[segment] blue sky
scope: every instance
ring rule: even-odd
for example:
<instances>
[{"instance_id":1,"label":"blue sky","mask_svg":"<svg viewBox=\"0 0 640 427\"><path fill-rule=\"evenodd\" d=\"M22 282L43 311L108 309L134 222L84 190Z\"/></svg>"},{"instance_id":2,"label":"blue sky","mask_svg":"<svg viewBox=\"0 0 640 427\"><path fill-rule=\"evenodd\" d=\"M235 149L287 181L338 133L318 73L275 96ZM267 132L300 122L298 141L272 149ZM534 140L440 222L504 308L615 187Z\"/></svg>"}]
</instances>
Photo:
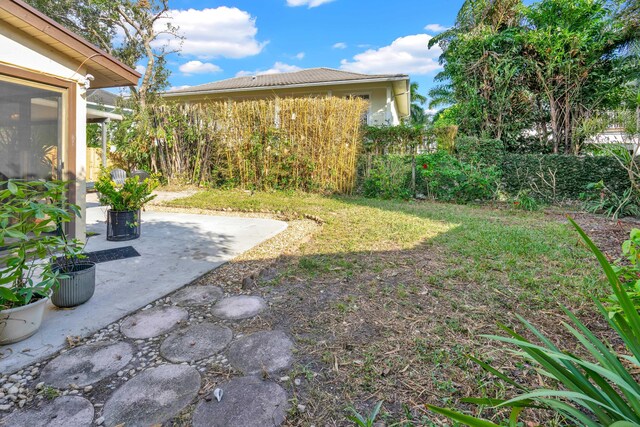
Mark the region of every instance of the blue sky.
<instances>
[{"instance_id":1,"label":"blue sky","mask_svg":"<svg viewBox=\"0 0 640 427\"><path fill-rule=\"evenodd\" d=\"M362 1L348 0L241 0L216 1L195 0L170 0L172 22L180 26L180 31L185 38L181 54L169 56L169 65L172 71L170 82L172 87L190 86L246 74L285 71L322 66L366 73L408 73L413 81L418 81L423 93L433 84L433 77L439 68L437 63L438 49L427 50L426 44L431 36L452 24L463 0L441 1L397 0L392 2L379 0Z\"/></svg>"}]
</instances>

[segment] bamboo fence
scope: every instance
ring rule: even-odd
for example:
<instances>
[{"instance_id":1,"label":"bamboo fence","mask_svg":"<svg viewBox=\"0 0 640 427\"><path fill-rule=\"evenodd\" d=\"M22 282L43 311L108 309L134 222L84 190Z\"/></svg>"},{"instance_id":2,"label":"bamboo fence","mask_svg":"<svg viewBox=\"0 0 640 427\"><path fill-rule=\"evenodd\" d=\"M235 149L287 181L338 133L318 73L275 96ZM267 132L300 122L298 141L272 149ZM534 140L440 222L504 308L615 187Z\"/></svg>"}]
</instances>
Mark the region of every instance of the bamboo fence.
<instances>
[{"instance_id":1,"label":"bamboo fence","mask_svg":"<svg viewBox=\"0 0 640 427\"><path fill-rule=\"evenodd\" d=\"M287 189L351 193L355 185L356 175L356 164L361 142L361 118L368 107L364 99L322 98L284 98L231 102L212 102L193 104L169 104L153 107L151 112L152 128L151 168L171 181L187 182L201 185L229 186L251 189Z\"/></svg>"}]
</instances>

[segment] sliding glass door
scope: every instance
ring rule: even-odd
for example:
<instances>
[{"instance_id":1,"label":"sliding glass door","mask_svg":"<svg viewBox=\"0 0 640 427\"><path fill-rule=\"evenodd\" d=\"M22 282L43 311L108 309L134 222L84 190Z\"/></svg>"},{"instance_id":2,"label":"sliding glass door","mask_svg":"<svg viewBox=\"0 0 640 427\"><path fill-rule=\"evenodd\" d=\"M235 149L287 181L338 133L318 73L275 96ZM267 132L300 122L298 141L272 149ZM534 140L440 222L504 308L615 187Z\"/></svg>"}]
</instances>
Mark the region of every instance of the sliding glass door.
<instances>
[{"instance_id":1,"label":"sliding glass door","mask_svg":"<svg viewBox=\"0 0 640 427\"><path fill-rule=\"evenodd\" d=\"M41 84L6 76L0 74L0 181L11 178L32 180L37 179L63 179L64 155L65 110L66 89Z\"/></svg>"}]
</instances>

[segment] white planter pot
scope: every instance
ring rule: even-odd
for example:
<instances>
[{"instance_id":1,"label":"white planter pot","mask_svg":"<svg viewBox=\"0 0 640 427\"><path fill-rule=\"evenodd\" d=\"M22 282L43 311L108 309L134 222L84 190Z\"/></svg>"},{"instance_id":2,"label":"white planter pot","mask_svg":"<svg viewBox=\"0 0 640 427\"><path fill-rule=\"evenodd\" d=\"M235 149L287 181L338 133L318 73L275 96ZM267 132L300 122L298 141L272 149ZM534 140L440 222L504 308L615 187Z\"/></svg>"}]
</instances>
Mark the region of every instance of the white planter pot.
<instances>
[{"instance_id":1,"label":"white planter pot","mask_svg":"<svg viewBox=\"0 0 640 427\"><path fill-rule=\"evenodd\" d=\"M24 306L0 311L0 345L4 345L21 341L33 335L39 328L42 322L43 317L46 304L49 298L44 298Z\"/></svg>"}]
</instances>

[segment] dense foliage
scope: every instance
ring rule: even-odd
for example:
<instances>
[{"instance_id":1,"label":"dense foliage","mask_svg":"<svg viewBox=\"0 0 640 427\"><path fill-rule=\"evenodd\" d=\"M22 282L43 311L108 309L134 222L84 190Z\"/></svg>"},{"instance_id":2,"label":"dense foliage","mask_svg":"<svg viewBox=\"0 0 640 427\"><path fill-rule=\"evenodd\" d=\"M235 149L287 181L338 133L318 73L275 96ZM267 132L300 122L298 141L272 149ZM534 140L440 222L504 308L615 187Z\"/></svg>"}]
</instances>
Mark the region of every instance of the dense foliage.
<instances>
[{"instance_id":1,"label":"dense foliage","mask_svg":"<svg viewBox=\"0 0 640 427\"><path fill-rule=\"evenodd\" d=\"M500 167L462 161L457 157L442 150L432 153L420 155L416 160L420 171L417 188L428 197L436 200L462 202L489 200L494 198L500 182Z\"/></svg>"},{"instance_id":2,"label":"dense foliage","mask_svg":"<svg viewBox=\"0 0 640 427\"><path fill-rule=\"evenodd\" d=\"M627 48L637 35L637 20L623 15L618 2L605 0L541 0L526 6L519 0L467 0L463 4L454 27L431 39L431 45L438 43L444 51L440 59L445 69L435 78L441 83L431 90L431 107L455 105L455 124L459 125L461 133L491 137L511 142L507 149L529 151L532 144L539 151L578 153L586 137L582 124L593 112L616 108L630 89L628 83L637 79L640 66L633 55L626 55ZM637 17L637 10L630 6L626 11Z\"/></svg>"},{"instance_id":3,"label":"dense foliage","mask_svg":"<svg viewBox=\"0 0 640 427\"><path fill-rule=\"evenodd\" d=\"M536 198L548 202L555 202L567 199L577 200L581 194L586 192L590 184L598 182L602 180L610 190L616 194L622 195L630 186L628 174L619 164L616 159L609 156L586 156L539 154L524 154L506 153L502 166L504 187L506 192L515 194L524 189L531 191Z\"/></svg>"},{"instance_id":4,"label":"dense foliage","mask_svg":"<svg viewBox=\"0 0 640 427\"><path fill-rule=\"evenodd\" d=\"M548 409L558 413L573 424L594 427L604 426L627 427L640 425L640 385L635 376L640 368L640 314L619 276L620 270L616 270L576 223L571 221L585 242L595 255L602 268L615 297L618 309L611 311L594 299L597 308L617 337L615 347L597 337L572 313L563 307L567 320L563 324L568 334L574 338L576 347L563 351L539 330L520 316L518 318L533 341L505 325L499 325L508 336L485 336L514 346L516 350L509 350L512 355L535 367L541 386L536 389L530 389L522 385L520 379L513 379L503 372L476 358L471 358L488 372L501 380L507 385L519 391L518 395L510 399L475 398L462 400L471 403L511 409L510 425L517 425L519 416L525 408ZM434 411L470 426L499 426L489 421L483 420L452 410L429 406ZM637 236L640 231L634 230L631 237Z\"/></svg>"}]
</instances>

